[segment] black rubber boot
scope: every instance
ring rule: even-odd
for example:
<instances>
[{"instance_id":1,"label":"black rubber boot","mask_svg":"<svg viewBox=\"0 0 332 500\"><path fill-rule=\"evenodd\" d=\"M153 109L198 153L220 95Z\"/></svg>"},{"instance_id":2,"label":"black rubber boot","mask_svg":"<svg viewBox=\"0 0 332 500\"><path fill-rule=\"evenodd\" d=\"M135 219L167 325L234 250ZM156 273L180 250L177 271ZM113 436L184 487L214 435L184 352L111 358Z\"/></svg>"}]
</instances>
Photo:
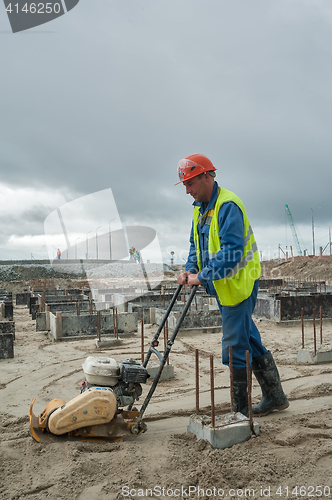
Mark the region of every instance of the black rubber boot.
<instances>
[{"instance_id":1,"label":"black rubber boot","mask_svg":"<svg viewBox=\"0 0 332 500\"><path fill-rule=\"evenodd\" d=\"M235 369L234 367L233 371L234 407L234 412L239 412L248 417L248 401L247 378L247 372L246 368L240 369Z\"/></svg>"},{"instance_id":2,"label":"black rubber boot","mask_svg":"<svg viewBox=\"0 0 332 500\"><path fill-rule=\"evenodd\" d=\"M272 355L269 351L265 355L253 359L252 364L252 370L262 390L262 398L259 404L252 407L253 415L262 416L269 414L274 410L280 411L288 408L289 404L286 396L282 388L279 373Z\"/></svg>"}]
</instances>

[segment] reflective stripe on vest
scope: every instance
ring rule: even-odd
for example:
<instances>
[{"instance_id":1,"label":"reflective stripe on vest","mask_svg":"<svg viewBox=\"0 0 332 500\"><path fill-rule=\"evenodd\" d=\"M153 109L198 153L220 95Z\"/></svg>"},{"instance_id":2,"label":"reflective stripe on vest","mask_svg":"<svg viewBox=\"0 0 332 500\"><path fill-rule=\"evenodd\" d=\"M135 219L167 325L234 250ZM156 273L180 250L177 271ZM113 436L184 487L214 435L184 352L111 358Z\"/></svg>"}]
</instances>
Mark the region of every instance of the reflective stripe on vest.
<instances>
[{"instance_id":1,"label":"reflective stripe on vest","mask_svg":"<svg viewBox=\"0 0 332 500\"><path fill-rule=\"evenodd\" d=\"M225 278L219 279L212 279L221 305L229 306L238 304L250 296L255 282L260 276L261 270L260 266L258 249L254 237L243 203L235 194L225 189L220 190L215 204L214 211L210 224L208 248L210 260L216 257L221 248L219 236L219 219L218 221L219 210L223 203L231 201L235 203L242 211L244 223L244 250L243 255L240 261L234 268L230 269ZM199 245L198 224L202 216L199 211L199 207L197 205L194 210L193 221L193 229L195 246L198 266L201 272L201 250Z\"/></svg>"}]
</instances>

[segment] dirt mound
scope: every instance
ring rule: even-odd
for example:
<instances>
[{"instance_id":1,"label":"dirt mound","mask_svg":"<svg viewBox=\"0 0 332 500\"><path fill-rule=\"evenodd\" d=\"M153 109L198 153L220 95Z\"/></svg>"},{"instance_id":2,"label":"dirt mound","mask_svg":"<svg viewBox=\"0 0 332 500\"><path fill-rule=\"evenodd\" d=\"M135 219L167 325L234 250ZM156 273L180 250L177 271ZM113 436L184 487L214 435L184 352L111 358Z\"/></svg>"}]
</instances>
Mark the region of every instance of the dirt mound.
<instances>
[{"instance_id":1,"label":"dirt mound","mask_svg":"<svg viewBox=\"0 0 332 500\"><path fill-rule=\"evenodd\" d=\"M262 261L262 276L269 278L283 278L287 277L300 280L313 279L329 281L332 281L332 258L324 256L325 257L317 257L313 258L309 257L303 257L295 258L292 260L284 260Z\"/></svg>"}]
</instances>

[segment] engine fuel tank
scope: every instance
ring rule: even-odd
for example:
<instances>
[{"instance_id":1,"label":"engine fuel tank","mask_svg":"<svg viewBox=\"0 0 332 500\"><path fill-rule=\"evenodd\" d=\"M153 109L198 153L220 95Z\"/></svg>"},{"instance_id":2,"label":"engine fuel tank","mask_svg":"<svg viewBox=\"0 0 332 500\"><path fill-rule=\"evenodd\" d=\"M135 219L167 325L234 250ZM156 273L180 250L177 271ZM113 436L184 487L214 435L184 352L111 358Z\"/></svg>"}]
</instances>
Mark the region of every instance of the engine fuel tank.
<instances>
[{"instance_id":1,"label":"engine fuel tank","mask_svg":"<svg viewBox=\"0 0 332 500\"><path fill-rule=\"evenodd\" d=\"M120 376L120 369L119 365L115 359L111 358L105 358L93 356L89 356L82 365L84 373L85 373L86 379L90 384L103 386L112 387L117 384L118 380Z\"/></svg>"}]
</instances>

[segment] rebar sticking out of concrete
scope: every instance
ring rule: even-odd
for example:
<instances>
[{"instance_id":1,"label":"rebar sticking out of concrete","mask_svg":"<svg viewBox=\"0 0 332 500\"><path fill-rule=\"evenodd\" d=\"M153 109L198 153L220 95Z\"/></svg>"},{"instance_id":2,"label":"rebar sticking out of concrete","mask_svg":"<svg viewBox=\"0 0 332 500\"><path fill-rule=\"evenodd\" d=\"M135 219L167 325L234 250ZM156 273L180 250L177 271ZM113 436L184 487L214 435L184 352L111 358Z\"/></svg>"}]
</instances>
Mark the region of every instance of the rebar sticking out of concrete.
<instances>
[{"instance_id":1,"label":"rebar sticking out of concrete","mask_svg":"<svg viewBox=\"0 0 332 500\"><path fill-rule=\"evenodd\" d=\"M214 376L213 359L213 355L210 355L210 375L211 395L211 422L212 428L215 428L215 413L214 394Z\"/></svg>"},{"instance_id":2,"label":"rebar sticking out of concrete","mask_svg":"<svg viewBox=\"0 0 332 500\"><path fill-rule=\"evenodd\" d=\"M320 306L320 342L321 346L323 344L323 340L322 325L322 306Z\"/></svg>"},{"instance_id":3,"label":"rebar sticking out of concrete","mask_svg":"<svg viewBox=\"0 0 332 500\"><path fill-rule=\"evenodd\" d=\"M229 360L230 378L230 387L231 405L231 412L235 411L234 410L234 392L233 373L233 361L232 350L232 346L229 346Z\"/></svg>"},{"instance_id":4,"label":"rebar sticking out of concrete","mask_svg":"<svg viewBox=\"0 0 332 500\"><path fill-rule=\"evenodd\" d=\"M144 359L144 317L142 317L141 324L141 361L143 365Z\"/></svg>"},{"instance_id":5,"label":"rebar sticking out of concrete","mask_svg":"<svg viewBox=\"0 0 332 500\"><path fill-rule=\"evenodd\" d=\"M100 316L100 310L97 310L97 336L100 343L101 340L101 333Z\"/></svg>"},{"instance_id":6,"label":"rebar sticking out of concrete","mask_svg":"<svg viewBox=\"0 0 332 500\"><path fill-rule=\"evenodd\" d=\"M249 354L249 350L247 350L246 353L246 360L247 380L248 400L248 404L249 422L251 430L255 435L255 433L253 423L252 403L251 390L251 371Z\"/></svg>"},{"instance_id":7,"label":"rebar sticking out of concrete","mask_svg":"<svg viewBox=\"0 0 332 500\"><path fill-rule=\"evenodd\" d=\"M313 323L314 339L314 356L316 356L316 350L317 352L316 345L316 332L315 315L315 307L313 310Z\"/></svg>"},{"instance_id":8,"label":"rebar sticking out of concrete","mask_svg":"<svg viewBox=\"0 0 332 500\"><path fill-rule=\"evenodd\" d=\"M200 414L199 413L199 352L197 348L195 350L195 383L196 403L196 415Z\"/></svg>"},{"instance_id":9,"label":"rebar sticking out of concrete","mask_svg":"<svg viewBox=\"0 0 332 500\"><path fill-rule=\"evenodd\" d=\"M116 325L116 339L118 339L118 314L117 307L115 307L115 311Z\"/></svg>"},{"instance_id":10,"label":"rebar sticking out of concrete","mask_svg":"<svg viewBox=\"0 0 332 500\"><path fill-rule=\"evenodd\" d=\"M114 305L112 309L113 311L113 326L114 338L116 338L116 329L115 314L115 307Z\"/></svg>"},{"instance_id":11,"label":"rebar sticking out of concrete","mask_svg":"<svg viewBox=\"0 0 332 500\"><path fill-rule=\"evenodd\" d=\"M304 349L304 312L302 307L301 310L301 318L302 334L302 349Z\"/></svg>"},{"instance_id":12,"label":"rebar sticking out of concrete","mask_svg":"<svg viewBox=\"0 0 332 500\"><path fill-rule=\"evenodd\" d=\"M164 349L165 351L168 343L168 320L167 318L163 328L164 336ZM167 358L166 364L169 365L169 355Z\"/></svg>"},{"instance_id":13,"label":"rebar sticking out of concrete","mask_svg":"<svg viewBox=\"0 0 332 500\"><path fill-rule=\"evenodd\" d=\"M77 316L80 316L80 305L78 300L77 299L76 304Z\"/></svg>"}]
</instances>

